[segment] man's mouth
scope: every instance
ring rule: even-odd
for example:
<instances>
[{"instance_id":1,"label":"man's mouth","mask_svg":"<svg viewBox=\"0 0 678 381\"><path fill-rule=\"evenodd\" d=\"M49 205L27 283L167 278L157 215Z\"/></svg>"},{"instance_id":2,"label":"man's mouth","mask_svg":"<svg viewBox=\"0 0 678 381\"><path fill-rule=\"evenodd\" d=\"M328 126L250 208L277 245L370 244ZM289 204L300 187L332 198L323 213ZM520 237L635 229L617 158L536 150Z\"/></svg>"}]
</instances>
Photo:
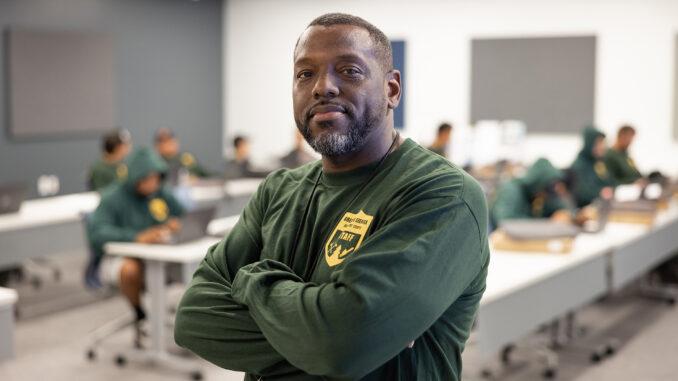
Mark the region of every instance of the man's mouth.
<instances>
[{"instance_id":1,"label":"man's mouth","mask_svg":"<svg viewBox=\"0 0 678 381\"><path fill-rule=\"evenodd\" d=\"M345 108L339 105L331 104L325 104L323 105L319 105L312 107L309 113L311 118L317 122L325 122L335 120L341 118L345 112Z\"/></svg>"}]
</instances>

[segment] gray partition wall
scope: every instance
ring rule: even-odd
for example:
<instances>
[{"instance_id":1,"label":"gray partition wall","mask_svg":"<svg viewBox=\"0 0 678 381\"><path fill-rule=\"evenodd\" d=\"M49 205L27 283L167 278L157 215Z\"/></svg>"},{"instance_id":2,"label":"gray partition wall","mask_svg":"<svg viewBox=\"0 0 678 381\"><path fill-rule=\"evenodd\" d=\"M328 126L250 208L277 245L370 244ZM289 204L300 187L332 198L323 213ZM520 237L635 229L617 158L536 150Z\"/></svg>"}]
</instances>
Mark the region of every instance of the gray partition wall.
<instances>
[{"instance_id":1,"label":"gray partition wall","mask_svg":"<svg viewBox=\"0 0 678 381\"><path fill-rule=\"evenodd\" d=\"M517 119L525 122L529 133L575 133L580 131L583 125L594 122L596 37L592 36L576 37L477 39L472 40L471 85L471 123L486 119Z\"/></svg>"},{"instance_id":2,"label":"gray partition wall","mask_svg":"<svg viewBox=\"0 0 678 381\"><path fill-rule=\"evenodd\" d=\"M135 147L153 145L153 132L163 125L173 129L181 140L182 149L190 151L206 166L215 170L222 169L222 0L202 0L198 2L186 0L58 0L22 0L18 1L0 1L0 160L0 185L15 182L27 182L30 186L30 197L36 197L36 180L40 175L51 174L59 176L62 193L84 191L86 172L90 164L100 156L100 140L97 132L45 136L28 139L13 136L10 126L8 31L18 29L36 29L54 31L91 32L110 37L113 47L113 81L114 93L112 118L116 124L131 131Z\"/></svg>"}]
</instances>

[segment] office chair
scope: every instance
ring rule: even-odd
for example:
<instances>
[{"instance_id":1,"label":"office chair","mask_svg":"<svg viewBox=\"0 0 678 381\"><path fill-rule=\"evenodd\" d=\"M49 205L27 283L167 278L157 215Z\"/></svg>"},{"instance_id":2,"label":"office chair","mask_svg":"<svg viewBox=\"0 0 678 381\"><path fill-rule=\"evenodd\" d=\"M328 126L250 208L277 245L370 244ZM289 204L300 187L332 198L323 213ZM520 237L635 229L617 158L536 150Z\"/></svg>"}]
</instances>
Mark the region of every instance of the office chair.
<instances>
[{"instance_id":1,"label":"office chair","mask_svg":"<svg viewBox=\"0 0 678 381\"><path fill-rule=\"evenodd\" d=\"M135 325L135 320L131 314L127 313L109 322L90 333L90 343L87 348L86 353L86 357L90 360L96 359L97 355L97 350L103 341L126 328ZM94 292L103 292L109 295L117 290L111 285L106 285L102 282L100 272L100 261L88 241L88 262L84 271L84 282L87 289ZM144 333L137 327L134 343L136 348L140 348ZM83 213L82 217L83 226L86 236L92 213ZM116 364L123 366L126 362L125 357L121 355L117 355L115 359Z\"/></svg>"}]
</instances>

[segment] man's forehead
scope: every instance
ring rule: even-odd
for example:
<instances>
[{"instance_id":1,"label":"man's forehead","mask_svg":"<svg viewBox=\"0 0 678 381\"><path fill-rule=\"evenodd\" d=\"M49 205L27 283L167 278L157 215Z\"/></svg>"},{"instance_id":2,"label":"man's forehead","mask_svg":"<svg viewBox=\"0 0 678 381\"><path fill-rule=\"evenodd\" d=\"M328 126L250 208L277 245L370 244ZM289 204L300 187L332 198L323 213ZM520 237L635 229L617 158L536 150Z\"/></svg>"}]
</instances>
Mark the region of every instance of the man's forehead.
<instances>
[{"instance_id":1,"label":"man's forehead","mask_svg":"<svg viewBox=\"0 0 678 381\"><path fill-rule=\"evenodd\" d=\"M318 53L324 54L329 53L346 56L346 55L353 54L367 58L376 58L377 56L375 44L368 31L362 27L350 25L336 24L338 25L325 26L317 25L311 26L304 31L300 37L294 56L295 62Z\"/></svg>"}]
</instances>

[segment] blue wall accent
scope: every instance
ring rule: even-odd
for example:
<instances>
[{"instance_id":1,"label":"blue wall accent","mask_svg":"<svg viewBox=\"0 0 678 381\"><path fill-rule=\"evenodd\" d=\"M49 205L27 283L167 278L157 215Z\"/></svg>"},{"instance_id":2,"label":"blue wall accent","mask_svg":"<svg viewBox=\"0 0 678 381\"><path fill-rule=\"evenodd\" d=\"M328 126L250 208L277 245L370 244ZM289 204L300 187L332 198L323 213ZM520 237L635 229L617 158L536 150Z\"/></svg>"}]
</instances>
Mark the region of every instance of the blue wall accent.
<instances>
[{"instance_id":1,"label":"blue wall accent","mask_svg":"<svg viewBox=\"0 0 678 381\"><path fill-rule=\"evenodd\" d=\"M405 82L406 82L405 63L405 53L406 43L402 40L395 40L391 41L394 69L399 70L401 73L403 92L400 103L394 114L395 128L404 128L404 122L405 98L406 91Z\"/></svg>"}]
</instances>

